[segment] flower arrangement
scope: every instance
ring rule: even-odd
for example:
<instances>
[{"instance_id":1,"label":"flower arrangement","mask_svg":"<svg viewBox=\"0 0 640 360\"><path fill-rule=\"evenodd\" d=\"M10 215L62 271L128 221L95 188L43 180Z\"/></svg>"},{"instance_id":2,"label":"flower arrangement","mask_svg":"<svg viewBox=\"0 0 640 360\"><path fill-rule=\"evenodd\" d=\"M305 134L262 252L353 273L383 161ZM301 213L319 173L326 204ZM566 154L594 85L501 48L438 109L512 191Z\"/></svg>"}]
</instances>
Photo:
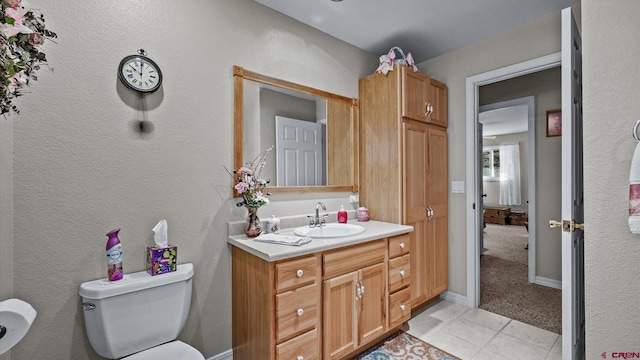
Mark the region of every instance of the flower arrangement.
<instances>
[{"instance_id":1,"label":"flower arrangement","mask_svg":"<svg viewBox=\"0 0 640 360\"><path fill-rule=\"evenodd\" d=\"M45 28L45 20L43 15L24 8L21 4L22 0L2 0L2 13L0 17L0 47L2 51L2 57L0 61L0 84L1 88L0 114L5 114L10 112L19 113L18 109L12 100L22 95L21 87L29 84L31 80L37 80L36 72L40 69L41 64L46 64L46 54L38 49L44 42L45 38L57 38L57 34Z\"/></svg>"},{"instance_id":2,"label":"flower arrangement","mask_svg":"<svg viewBox=\"0 0 640 360\"><path fill-rule=\"evenodd\" d=\"M242 201L236 203L237 207L244 206L250 208L256 208L268 204L269 200L266 196L271 194L263 192L271 180L265 180L261 178L261 174L266 162L266 160L273 148L273 146L257 156L254 160L249 162L243 167L230 173L235 180L236 184L234 187L238 194L242 196Z\"/></svg>"}]
</instances>

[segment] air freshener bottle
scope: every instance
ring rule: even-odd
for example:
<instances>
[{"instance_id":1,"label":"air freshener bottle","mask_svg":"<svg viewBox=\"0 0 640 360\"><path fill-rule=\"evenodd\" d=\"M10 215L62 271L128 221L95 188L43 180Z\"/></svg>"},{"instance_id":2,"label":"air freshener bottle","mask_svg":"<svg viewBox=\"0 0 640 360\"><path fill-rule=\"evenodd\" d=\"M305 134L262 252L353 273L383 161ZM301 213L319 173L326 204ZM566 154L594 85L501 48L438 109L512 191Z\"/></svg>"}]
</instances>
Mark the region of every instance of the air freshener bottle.
<instances>
[{"instance_id":1,"label":"air freshener bottle","mask_svg":"<svg viewBox=\"0 0 640 360\"><path fill-rule=\"evenodd\" d=\"M107 258L108 280L111 281L117 281L123 279L122 253L122 249L120 241L118 237L118 233L121 229L115 229L108 233L107 232L108 240L106 247Z\"/></svg>"},{"instance_id":2,"label":"air freshener bottle","mask_svg":"<svg viewBox=\"0 0 640 360\"><path fill-rule=\"evenodd\" d=\"M337 218L339 223L347 223L348 217L347 213L343 206L341 204L341 207L337 214Z\"/></svg>"}]
</instances>

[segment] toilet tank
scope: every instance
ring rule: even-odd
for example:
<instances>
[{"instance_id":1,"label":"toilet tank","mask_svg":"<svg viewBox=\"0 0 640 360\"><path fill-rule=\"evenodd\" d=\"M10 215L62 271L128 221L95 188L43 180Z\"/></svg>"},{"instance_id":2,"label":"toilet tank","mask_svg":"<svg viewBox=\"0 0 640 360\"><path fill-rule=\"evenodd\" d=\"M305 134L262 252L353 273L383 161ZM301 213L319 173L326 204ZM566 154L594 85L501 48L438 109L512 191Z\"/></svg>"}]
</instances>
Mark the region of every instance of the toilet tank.
<instances>
[{"instance_id":1,"label":"toilet tank","mask_svg":"<svg viewBox=\"0 0 640 360\"><path fill-rule=\"evenodd\" d=\"M83 310L86 331L93 349L104 358L117 359L175 339L183 328L189 313L192 289L193 264L178 264L176 272L152 276L145 272L126 274L123 280L110 282L105 279L90 281L81 284L79 293L83 300Z\"/></svg>"}]
</instances>

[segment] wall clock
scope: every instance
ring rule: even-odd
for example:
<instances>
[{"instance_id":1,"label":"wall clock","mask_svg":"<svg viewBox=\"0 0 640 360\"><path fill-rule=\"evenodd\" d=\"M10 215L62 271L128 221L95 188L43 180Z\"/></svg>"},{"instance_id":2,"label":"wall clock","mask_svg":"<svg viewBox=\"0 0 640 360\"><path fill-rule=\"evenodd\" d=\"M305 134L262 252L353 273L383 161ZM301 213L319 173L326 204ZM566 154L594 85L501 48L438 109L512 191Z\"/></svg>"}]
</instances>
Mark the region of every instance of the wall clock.
<instances>
[{"instance_id":1,"label":"wall clock","mask_svg":"<svg viewBox=\"0 0 640 360\"><path fill-rule=\"evenodd\" d=\"M152 93L159 89L162 83L162 74L160 68L154 61L147 57L144 49L139 49L137 55L129 55L123 58L119 64L118 73L120 81L129 88L140 93Z\"/></svg>"}]
</instances>

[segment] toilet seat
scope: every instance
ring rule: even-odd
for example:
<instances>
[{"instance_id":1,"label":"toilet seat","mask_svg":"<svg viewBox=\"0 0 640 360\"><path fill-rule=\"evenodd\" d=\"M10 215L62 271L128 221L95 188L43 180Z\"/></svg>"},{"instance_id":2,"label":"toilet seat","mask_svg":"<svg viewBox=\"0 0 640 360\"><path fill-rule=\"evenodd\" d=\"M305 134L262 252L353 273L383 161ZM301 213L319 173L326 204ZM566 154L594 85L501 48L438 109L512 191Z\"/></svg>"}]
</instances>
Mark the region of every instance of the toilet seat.
<instances>
[{"instance_id":1,"label":"toilet seat","mask_svg":"<svg viewBox=\"0 0 640 360\"><path fill-rule=\"evenodd\" d=\"M173 360L178 359L201 360L205 360L204 356L199 351L187 344L180 341L173 341L134 354L125 358L127 360L157 360L162 359Z\"/></svg>"}]
</instances>

